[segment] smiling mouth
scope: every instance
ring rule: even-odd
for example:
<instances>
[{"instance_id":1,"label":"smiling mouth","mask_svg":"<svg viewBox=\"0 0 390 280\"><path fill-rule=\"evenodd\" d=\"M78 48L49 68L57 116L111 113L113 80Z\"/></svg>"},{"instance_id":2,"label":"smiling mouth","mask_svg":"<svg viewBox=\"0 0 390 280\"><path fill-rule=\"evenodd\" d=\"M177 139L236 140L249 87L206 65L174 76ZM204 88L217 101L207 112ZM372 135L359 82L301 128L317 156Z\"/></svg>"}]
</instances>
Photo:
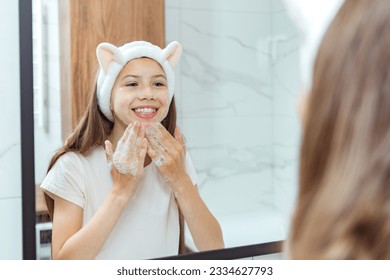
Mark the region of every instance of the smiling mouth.
<instances>
[{"instance_id":1,"label":"smiling mouth","mask_svg":"<svg viewBox=\"0 0 390 280\"><path fill-rule=\"evenodd\" d=\"M143 118L150 118L154 117L157 113L158 109L156 108L144 107L140 107L138 108L132 109L138 117Z\"/></svg>"}]
</instances>

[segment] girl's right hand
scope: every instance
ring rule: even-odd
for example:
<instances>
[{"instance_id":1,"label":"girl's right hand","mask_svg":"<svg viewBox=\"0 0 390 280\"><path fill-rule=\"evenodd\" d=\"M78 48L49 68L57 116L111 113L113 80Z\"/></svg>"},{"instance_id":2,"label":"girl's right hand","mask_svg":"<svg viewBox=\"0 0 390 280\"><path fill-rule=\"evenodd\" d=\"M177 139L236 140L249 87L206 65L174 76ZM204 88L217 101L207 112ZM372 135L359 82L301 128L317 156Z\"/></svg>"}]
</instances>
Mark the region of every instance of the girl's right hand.
<instances>
[{"instance_id":1,"label":"girl's right hand","mask_svg":"<svg viewBox=\"0 0 390 280\"><path fill-rule=\"evenodd\" d=\"M147 149L147 141L145 138L145 132L143 127L137 122L128 125L123 135L118 142L114 153L112 143L108 140L105 141L105 149L109 163L111 164L111 173L113 180L114 188L122 194L129 195L129 198L134 192L139 180L142 176L145 157Z\"/></svg>"}]
</instances>

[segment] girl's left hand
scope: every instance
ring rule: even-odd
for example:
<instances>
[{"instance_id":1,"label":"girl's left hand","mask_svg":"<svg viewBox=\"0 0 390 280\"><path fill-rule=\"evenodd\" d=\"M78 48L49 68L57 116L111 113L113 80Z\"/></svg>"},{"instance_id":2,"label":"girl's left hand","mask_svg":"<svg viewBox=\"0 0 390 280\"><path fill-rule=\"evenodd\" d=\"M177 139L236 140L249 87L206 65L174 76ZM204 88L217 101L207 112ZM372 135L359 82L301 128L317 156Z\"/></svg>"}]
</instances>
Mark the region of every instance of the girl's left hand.
<instances>
[{"instance_id":1,"label":"girl's left hand","mask_svg":"<svg viewBox=\"0 0 390 280\"><path fill-rule=\"evenodd\" d=\"M188 176L185 167L185 160L186 150L183 136L182 136L179 128L175 128L174 137L169 133L161 123L155 123L145 129L145 135L148 141L148 146L147 153L155 164L167 183L175 190L175 183L179 181L184 176Z\"/></svg>"}]
</instances>

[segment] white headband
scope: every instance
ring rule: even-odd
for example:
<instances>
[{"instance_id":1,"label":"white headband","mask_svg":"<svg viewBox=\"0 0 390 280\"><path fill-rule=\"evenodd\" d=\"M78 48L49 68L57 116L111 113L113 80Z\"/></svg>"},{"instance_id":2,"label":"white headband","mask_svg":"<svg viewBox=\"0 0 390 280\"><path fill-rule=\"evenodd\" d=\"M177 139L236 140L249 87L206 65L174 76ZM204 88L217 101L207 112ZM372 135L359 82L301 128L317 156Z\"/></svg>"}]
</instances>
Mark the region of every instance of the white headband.
<instances>
[{"instance_id":1,"label":"white headband","mask_svg":"<svg viewBox=\"0 0 390 280\"><path fill-rule=\"evenodd\" d=\"M101 111L109 120L113 121L113 116L110 107L110 99L113 86L118 76L122 69L130 60L143 57L151 58L160 64L164 71L167 79L169 98L169 102L171 102L174 93L175 83L175 76L172 68L179 62L182 51L181 43L175 41L171 43L164 49L144 41L135 41L124 45L119 48L109 43L102 43L98 45L96 52L100 68L97 83L97 99L98 105Z\"/></svg>"}]
</instances>

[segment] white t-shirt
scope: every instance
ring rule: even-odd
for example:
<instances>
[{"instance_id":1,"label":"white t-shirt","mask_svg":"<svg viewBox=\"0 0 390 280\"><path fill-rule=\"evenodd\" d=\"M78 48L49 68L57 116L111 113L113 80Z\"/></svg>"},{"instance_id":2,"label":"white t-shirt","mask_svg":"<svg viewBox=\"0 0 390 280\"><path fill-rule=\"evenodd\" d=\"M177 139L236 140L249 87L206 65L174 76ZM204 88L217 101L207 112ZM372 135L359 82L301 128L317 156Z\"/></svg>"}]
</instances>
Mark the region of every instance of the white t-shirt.
<instances>
[{"instance_id":1,"label":"white t-shirt","mask_svg":"<svg viewBox=\"0 0 390 280\"><path fill-rule=\"evenodd\" d=\"M134 195L129 201L111 234L95 259L148 259L178 254L179 238L179 221L177 205L171 188L167 185L154 163L150 163L144 170L143 175ZM100 147L92 148L89 154L85 156L75 152L69 152L60 157L42 182L41 187L48 195L52 193L81 207L84 211L83 227L91 219L102 204L113 184L104 149ZM187 151L186 162L186 170L195 186L197 183L197 176Z\"/></svg>"}]
</instances>

